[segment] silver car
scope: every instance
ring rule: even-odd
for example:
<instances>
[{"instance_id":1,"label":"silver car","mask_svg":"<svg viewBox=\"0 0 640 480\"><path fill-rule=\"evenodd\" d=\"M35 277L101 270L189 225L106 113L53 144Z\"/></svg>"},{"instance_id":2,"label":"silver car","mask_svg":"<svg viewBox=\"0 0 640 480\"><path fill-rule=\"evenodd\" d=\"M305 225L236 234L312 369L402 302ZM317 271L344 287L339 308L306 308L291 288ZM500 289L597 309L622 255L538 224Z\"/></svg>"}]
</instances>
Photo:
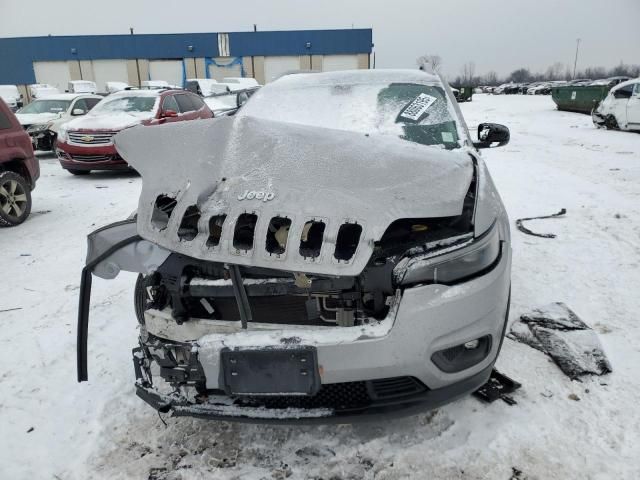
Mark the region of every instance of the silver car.
<instances>
[{"instance_id":1,"label":"silver car","mask_svg":"<svg viewBox=\"0 0 640 480\"><path fill-rule=\"evenodd\" d=\"M435 75L413 70L371 70L288 75L260 89L233 117L128 129L114 137L118 152L144 177L137 215L89 234L87 261L83 271L78 322L78 381L86 381L88 320L92 276L113 278L122 270L140 273L135 290L135 309L140 327L139 345L133 350L137 395L159 411L204 418L256 422L349 422L383 415L408 414L447 403L478 388L488 379L501 347L509 311L511 250L507 215L478 149L508 143L509 129L498 124L480 124L477 142L473 142L448 85Z\"/></svg>"}]
</instances>

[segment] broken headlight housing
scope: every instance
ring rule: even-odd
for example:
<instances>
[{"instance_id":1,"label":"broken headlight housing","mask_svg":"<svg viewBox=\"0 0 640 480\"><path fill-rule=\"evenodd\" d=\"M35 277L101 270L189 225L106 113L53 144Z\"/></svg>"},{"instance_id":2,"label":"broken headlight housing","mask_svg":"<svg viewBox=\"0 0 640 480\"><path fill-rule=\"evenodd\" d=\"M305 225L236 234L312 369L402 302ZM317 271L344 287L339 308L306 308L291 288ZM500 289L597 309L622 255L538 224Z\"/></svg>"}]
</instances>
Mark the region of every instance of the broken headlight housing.
<instances>
[{"instance_id":1,"label":"broken headlight housing","mask_svg":"<svg viewBox=\"0 0 640 480\"><path fill-rule=\"evenodd\" d=\"M52 123L45 123L43 124L34 124L30 126L27 130L27 133L31 134L34 133L40 133L48 130L52 125Z\"/></svg>"},{"instance_id":2,"label":"broken headlight housing","mask_svg":"<svg viewBox=\"0 0 640 480\"><path fill-rule=\"evenodd\" d=\"M397 283L404 285L423 283L436 283L448 285L474 277L493 266L500 256L501 250L501 243L498 229L495 222L488 231L480 236L468 241L429 253L421 254L408 258L404 265L398 265L396 279Z\"/></svg>"}]
</instances>

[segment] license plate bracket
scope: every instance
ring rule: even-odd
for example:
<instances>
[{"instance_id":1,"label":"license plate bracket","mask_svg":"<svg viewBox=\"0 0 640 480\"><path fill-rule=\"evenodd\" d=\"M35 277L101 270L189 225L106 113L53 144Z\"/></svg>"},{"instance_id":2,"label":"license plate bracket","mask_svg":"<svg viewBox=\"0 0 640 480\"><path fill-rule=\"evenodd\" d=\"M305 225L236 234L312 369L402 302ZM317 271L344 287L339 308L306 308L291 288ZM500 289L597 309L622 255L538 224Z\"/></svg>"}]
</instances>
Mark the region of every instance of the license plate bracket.
<instances>
[{"instance_id":1,"label":"license plate bracket","mask_svg":"<svg viewBox=\"0 0 640 480\"><path fill-rule=\"evenodd\" d=\"M221 382L227 394L234 395L260 396L265 395L294 395L309 396L317 393L321 385L319 373L316 348L308 346L298 346L290 348L236 349L225 348L221 352Z\"/></svg>"}]
</instances>

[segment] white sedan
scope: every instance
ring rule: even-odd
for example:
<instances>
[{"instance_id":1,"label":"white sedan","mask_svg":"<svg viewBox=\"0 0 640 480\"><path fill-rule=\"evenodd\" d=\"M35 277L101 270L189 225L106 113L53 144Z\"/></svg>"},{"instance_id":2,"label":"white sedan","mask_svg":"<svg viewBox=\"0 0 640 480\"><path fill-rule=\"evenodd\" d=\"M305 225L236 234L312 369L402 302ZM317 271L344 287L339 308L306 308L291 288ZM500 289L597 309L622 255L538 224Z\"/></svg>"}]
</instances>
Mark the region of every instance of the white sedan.
<instances>
[{"instance_id":1,"label":"white sedan","mask_svg":"<svg viewBox=\"0 0 640 480\"><path fill-rule=\"evenodd\" d=\"M609 93L605 98L592 112L592 118L595 125L599 127L605 127L609 129L615 129L640 131L640 78L636 78L622 83L611 89Z\"/></svg>"},{"instance_id":2,"label":"white sedan","mask_svg":"<svg viewBox=\"0 0 640 480\"><path fill-rule=\"evenodd\" d=\"M65 94L52 95L45 98L37 99L21 109L16 114L17 119L31 137L35 150L52 150L60 126L79 116L84 115L96 105L104 97L89 94L65 93Z\"/></svg>"}]
</instances>

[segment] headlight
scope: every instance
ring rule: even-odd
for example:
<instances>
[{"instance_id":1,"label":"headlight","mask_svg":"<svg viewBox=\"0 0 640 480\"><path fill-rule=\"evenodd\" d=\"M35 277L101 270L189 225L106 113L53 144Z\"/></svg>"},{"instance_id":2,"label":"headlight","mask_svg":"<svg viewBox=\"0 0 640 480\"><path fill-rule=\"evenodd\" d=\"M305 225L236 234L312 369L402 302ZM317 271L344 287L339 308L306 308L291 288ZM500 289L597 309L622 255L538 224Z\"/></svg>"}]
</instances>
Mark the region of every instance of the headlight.
<instances>
[{"instance_id":1,"label":"headlight","mask_svg":"<svg viewBox=\"0 0 640 480\"><path fill-rule=\"evenodd\" d=\"M58 140L63 142L67 142L68 140L68 133L67 129L63 126L60 126L58 130L57 137Z\"/></svg>"},{"instance_id":2,"label":"headlight","mask_svg":"<svg viewBox=\"0 0 640 480\"><path fill-rule=\"evenodd\" d=\"M430 254L423 254L408 258L405 262L400 262L394 270L396 282L403 285L421 283L430 283L451 284L471 277L490 267L498 259L501 249L501 244L498 229L494 221L493 226L484 234L468 242L461 244L459 248L450 247L443 253L434 252Z\"/></svg>"},{"instance_id":3,"label":"headlight","mask_svg":"<svg viewBox=\"0 0 640 480\"><path fill-rule=\"evenodd\" d=\"M30 126L27 130L28 133L37 133L45 131L49 129L51 125L52 124L49 123L45 124L35 124Z\"/></svg>"}]
</instances>

